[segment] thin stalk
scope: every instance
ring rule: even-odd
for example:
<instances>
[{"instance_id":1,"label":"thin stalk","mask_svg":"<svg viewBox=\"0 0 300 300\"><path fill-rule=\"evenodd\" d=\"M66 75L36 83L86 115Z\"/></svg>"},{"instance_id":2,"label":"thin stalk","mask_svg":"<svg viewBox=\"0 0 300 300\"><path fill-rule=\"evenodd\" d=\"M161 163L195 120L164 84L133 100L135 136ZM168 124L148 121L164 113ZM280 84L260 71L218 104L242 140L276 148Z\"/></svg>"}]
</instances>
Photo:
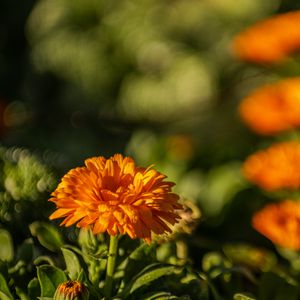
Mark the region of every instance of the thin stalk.
<instances>
[{"instance_id":1,"label":"thin stalk","mask_svg":"<svg viewBox=\"0 0 300 300\"><path fill-rule=\"evenodd\" d=\"M110 299L112 290L113 282L113 278L117 254L118 246L118 237L117 235L113 236L111 234L110 239L109 250L107 263L106 270L106 277L104 287L104 294L107 299Z\"/></svg>"}]
</instances>

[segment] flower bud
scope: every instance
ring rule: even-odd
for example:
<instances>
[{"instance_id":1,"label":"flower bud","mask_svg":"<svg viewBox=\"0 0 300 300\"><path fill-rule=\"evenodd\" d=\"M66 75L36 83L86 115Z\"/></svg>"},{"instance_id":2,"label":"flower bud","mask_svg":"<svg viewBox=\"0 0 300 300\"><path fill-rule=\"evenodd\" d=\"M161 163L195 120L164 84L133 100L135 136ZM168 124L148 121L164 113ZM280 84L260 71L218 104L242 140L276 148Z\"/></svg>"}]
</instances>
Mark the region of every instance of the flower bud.
<instances>
[{"instance_id":1,"label":"flower bud","mask_svg":"<svg viewBox=\"0 0 300 300\"><path fill-rule=\"evenodd\" d=\"M159 244L170 241L175 240L182 234L191 235L198 224L201 217L201 212L197 205L190 200L183 199L179 202L182 204L182 209L178 211L178 215L180 216L180 220L175 224L169 227L171 228L172 232L163 236L154 235L153 239Z\"/></svg>"},{"instance_id":2,"label":"flower bud","mask_svg":"<svg viewBox=\"0 0 300 300\"><path fill-rule=\"evenodd\" d=\"M58 286L54 295L53 300L88 300L89 298L89 293L87 287L82 283L78 281L74 280L72 280L62 283Z\"/></svg>"}]
</instances>

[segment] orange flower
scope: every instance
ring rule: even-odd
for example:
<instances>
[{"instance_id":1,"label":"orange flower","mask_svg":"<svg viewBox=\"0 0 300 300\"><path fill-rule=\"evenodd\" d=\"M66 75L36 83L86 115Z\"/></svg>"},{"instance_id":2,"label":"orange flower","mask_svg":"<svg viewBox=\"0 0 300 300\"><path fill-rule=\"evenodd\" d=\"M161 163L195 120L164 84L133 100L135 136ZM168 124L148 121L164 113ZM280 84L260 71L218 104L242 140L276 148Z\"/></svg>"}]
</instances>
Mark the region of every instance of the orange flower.
<instances>
[{"instance_id":1,"label":"orange flower","mask_svg":"<svg viewBox=\"0 0 300 300\"><path fill-rule=\"evenodd\" d=\"M151 232L158 234L163 234L167 232L171 232L170 226L175 224L180 218L176 210L182 207L178 202L179 196L171 192L174 183L165 181L166 176L156 171L150 167L146 168L136 167L134 161L130 158L117 154L109 159L102 157L95 157L85 160L85 167L79 167L71 170L63 177L61 182L53 193L50 201L54 202L58 208L49 218L53 219L65 217L61 225L69 226L77 223L77 227L91 227L94 234L102 233L107 231L109 235L123 234L127 233L132 238L141 238L150 244L151 238Z\"/></svg>"},{"instance_id":2,"label":"orange flower","mask_svg":"<svg viewBox=\"0 0 300 300\"><path fill-rule=\"evenodd\" d=\"M246 124L252 129L258 133L267 135L290 129L295 128L300 126L300 77L287 79L274 84L267 85L257 89L244 99L239 106L239 113Z\"/></svg>"},{"instance_id":3,"label":"orange flower","mask_svg":"<svg viewBox=\"0 0 300 300\"><path fill-rule=\"evenodd\" d=\"M296 189L300 187L300 141L290 141L286 142L278 143L271 146L267 149L256 152L246 159L243 166L243 173L248 180L256 184L262 188L269 191L287 188Z\"/></svg>"},{"instance_id":4,"label":"orange flower","mask_svg":"<svg viewBox=\"0 0 300 300\"><path fill-rule=\"evenodd\" d=\"M233 49L236 55L243 60L258 63L272 63L280 61L290 54L300 49L300 33L299 29L300 23L300 11L292 11L290 12L276 15L264 20L258 22L239 34L233 41Z\"/></svg>"},{"instance_id":5,"label":"orange flower","mask_svg":"<svg viewBox=\"0 0 300 300\"><path fill-rule=\"evenodd\" d=\"M273 243L283 247L288 248L299 250L300 248L300 202L290 200L286 200L278 204L270 204L266 206L255 214L252 219L252 226L259 232L263 235L270 239Z\"/></svg>"}]
</instances>

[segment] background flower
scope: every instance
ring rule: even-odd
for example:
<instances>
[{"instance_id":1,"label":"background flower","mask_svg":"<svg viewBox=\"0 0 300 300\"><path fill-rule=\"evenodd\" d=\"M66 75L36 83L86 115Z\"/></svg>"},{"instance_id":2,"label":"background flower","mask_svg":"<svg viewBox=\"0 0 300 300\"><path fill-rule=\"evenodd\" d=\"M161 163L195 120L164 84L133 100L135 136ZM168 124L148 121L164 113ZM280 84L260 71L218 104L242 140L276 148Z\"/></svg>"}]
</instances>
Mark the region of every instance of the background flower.
<instances>
[{"instance_id":1,"label":"background flower","mask_svg":"<svg viewBox=\"0 0 300 300\"><path fill-rule=\"evenodd\" d=\"M288 141L271 145L269 148L257 152L249 156L244 163L243 168L243 172L246 178L260 187L266 190L273 190L289 188L294 189L298 188L300 185L300 175L299 171L300 155L300 141Z\"/></svg>"},{"instance_id":2,"label":"background flower","mask_svg":"<svg viewBox=\"0 0 300 300\"><path fill-rule=\"evenodd\" d=\"M255 214L252 220L252 224L255 229L263 235L270 239L273 243L283 247L294 249L300 249L300 204L298 201L286 200L282 202L277 204L270 204L266 206Z\"/></svg>"},{"instance_id":3,"label":"background flower","mask_svg":"<svg viewBox=\"0 0 300 300\"><path fill-rule=\"evenodd\" d=\"M180 217L175 210L180 209L181 205L178 202L179 197L170 191L174 183L163 180L167 177L151 168L142 168L136 167L134 161L130 158L117 154L109 159L102 157L96 157L85 160L85 167L77 168L71 170L63 177L61 182L53 193L50 201L54 202L58 209L49 218L53 219L65 217L61 225L69 226L77 223L77 227L92 227L94 234L101 233L107 231L110 235L123 234L127 233L132 238L143 238L146 242L151 242L151 232L158 234L162 234L166 232L171 232L170 225L174 225Z\"/></svg>"},{"instance_id":4,"label":"background flower","mask_svg":"<svg viewBox=\"0 0 300 300\"><path fill-rule=\"evenodd\" d=\"M275 15L256 23L240 33L235 39L233 45L235 54L243 60L259 63L271 63L280 61L290 54L300 49L300 31L298 30L300 22L300 11L292 11L287 13Z\"/></svg>"},{"instance_id":5,"label":"background flower","mask_svg":"<svg viewBox=\"0 0 300 300\"><path fill-rule=\"evenodd\" d=\"M274 134L286 130L295 128L300 126L300 77L290 78L277 82L273 84L265 85L255 90L242 101L239 107L239 113L245 123L252 129L258 133L263 134Z\"/></svg>"}]
</instances>

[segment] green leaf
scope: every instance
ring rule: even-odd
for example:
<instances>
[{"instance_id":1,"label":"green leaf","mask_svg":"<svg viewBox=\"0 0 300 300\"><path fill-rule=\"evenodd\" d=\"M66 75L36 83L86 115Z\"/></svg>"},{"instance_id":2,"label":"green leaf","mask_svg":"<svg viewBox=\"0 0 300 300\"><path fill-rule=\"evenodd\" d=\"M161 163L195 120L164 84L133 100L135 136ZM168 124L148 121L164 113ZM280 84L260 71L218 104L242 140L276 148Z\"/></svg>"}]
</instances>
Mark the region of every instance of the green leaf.
<instances>
[{"instance_id":1,"label":"green leaf","mask_svg":"<svg viewBox=\"0 0 300 300\"><path fill-rule=\"evenodd\" d=\"M156 261L155 250L157 245L153 244L149 245L143 243L137 247L134 251L132 251L130 255L126 257L118 267L115 273L115 278L121 278L126 286L129 281L131 281L134 276L144 268L152 263Z\"/></svg>"},{"instance_id":2,"label":"green leaf","mask_svg":"<svg viewBox=\"0 0 300 300\"><path fill-rule=\"evenodd\" d=\"M169 299L167 298L171 296L171 294L170 293L164 292L153 292L149 293L140 297L140 300L150 300L165 299Z\"/></svg>"},{"instance_id":3,"label":"green leaf","mask_svg":"<svg viewBox=\"0 0 300 300\"><path fill-rule=\"evenodd\" d=\"M69 277L73 280L77 279L82 269L78 258L76 254L72 251L66 248L61 248L65 260L66 266L66 267Z\"/></svg>"},{"instance_id":4,"label":"green leaf","mask_svg":"<svg viewBox=\"0 0 300 300\"><path fill-rule=\"evenodd\" d=\"M218 276L222 273L223 269L231 267L231 263L223 257L220 253L216 252L208 252L203 256L202 263L202 269L207 272L208 272L211 278L214 278Z\"/></svg>"},{"instance_id":5,"label":"green leaf","mask_svg":"<svg viewBox=\"0 0 300 300\"><path fill-rule=\"evenodd\" d=\"M131 280L124 290L123 293L121 293L124 298L135 291L141 287L145 285L147 285L153 281L163 276L173 273L176 268L175 266L170 265L166 265L158 263L155 263L145 268Z\"/></svg>"},{"instance_id":6,"label":"green leaf","mask_svg":"<svg viewBox=\"0 0 300 300\"><path fill-rule=\"evenodd\" d=\"M205 282L209 288L213 296L213 299L216 300L223 300L223 299L219 294L219 293L211 280L205 273L200 273L202 272L198 273L199 278ZM206 292L203 296L204 299L206 299Z\"/></svg>"},{"instance_id":7,"label":"green leaf","mask_svg":"<svg viewBox=\"0 0 300 300\"><path fill-rule=\"evenodd\" d=\"M1 273L0 275L0 300L14 300L14 299L12 295L13 294L11 294L6 281L3 275Z\"/></svg>"},{"instance_id":8,"label":"green leaf","mask_svg":"<svg viewBox=\"0 0 300 300\"><path fill-rule=\"evenodd\" d=\"M0 274L2 274L6 280L9 280L8 263L1 260L0 261Z\"/></svg>"},{"instance_id":9,"label":"green leaf","mask_svg":"<svg viewBox=\"0 0 300 300\"><path fill-rule=\"evenodd\" d=\"M37 221L30 224L29 228L33 236L37 237L37 238L41 245L48 249L49 250L55 252L59 251L62 246L63 246L64 242L63 238L61 234L57 229L57 228L48 223Z\"/></svg>"},{"instance_id":10,"label":"green leaf","mask_svg":"<svg viewBox=\"0 0 300 300\"><path fill-rule=\"evenodd\" d=\"M27 291L28 289L28 295L30 299L37 299L40 294L41 294L41 290L38 278L33 278L28 284Z\"/></svg>"},{"instance_id":11,"label":"green leaf","mask_svg":"<svg viewBox=\"0 0 300 300\"><path fill-rule=\"evenodd\" d=\"M20 299L21 300L30 300L33 298L29 298L26 294L24 290L18 287L16 287L16 292Z\"/></svg>"},{"instance_id":12,"label":"green leaf","mask_svg":"<svg viewBox=\"0 0 300 300\"><path fill-rule=\"evenodd\" d=\"M228 244L224 245L223 250L226 256L235 264L241 264L249 266L253 268L258 269L264 271L269 271L272 267L276 265L277 261L276 255L270 251L260 248L254 247L251 245L239 243L237 244Z\"/></svg>"},{"instance_id":13,"label":"green leaf","mask_svg":"<svg viewBox=\"0 0 300 300\"><path fill-rule=\"evenodd\" d=\"M7 230L3 229L0 229L0 246L1 244L0 251L0 260L9 262L13 260L14 255L13 242L10 234Z\"/></svg>"},{"instance_id":14,"label":"green leaf","mask_svg":"<svg viewBox=\"0 0 300 300\"><path fill-rule=\"evenodd\" d=\"M8 297L6 294L1 291L0 292L0 300L11 300L12 299L13 300L13 298Z\"/></svg>"},{"instance_id":15,"label":"green leaf","mask_svg":"<svg viewBox=\"0 0 300 300\"><path fill-rule=\"evenodd\" d=\"M55 265L54 261L53 260L50 256L42 255L40 256L39 256L35 259L33 263L37 266L37 265L46 264L44 263L51 265Z\"/></svg>"},{"instance_id":16,"label":"green leaf","mask_svg":"<svg viewBox=\"0 0 300 300\"><path fill-rule=\"evenodd\" d=\"M149 245L145 243L143 243L138 247L130 254L129 258L133 260L139 261L143 261L146 257L147 258L155 259L155 251L152 251L156 249L156 245L154 244Z\"/></svg>"},{"instance_id":17,"label":"green leaf","mask_svg":"<svg viewBox=\"0 0 300 300\"><path fill-rule=\"evenodd\" d=\"M17 254L17 260L21 260L27 262L31 262L33 257L33 252L34 247L32 238L29 238L24 241L18 249Z\"/></svg>"},{"instance_id":18,"label":"green leaf","mask_svg":"<svg viewBox=\"0 0 300 300\"><path fill-rule=\"evenodd\" d=\"M176 300L174 299L179 300L177 299L186 300L192 299L188 296L184 296L180 297L175 296L170 293L166 292L153 292L149 293L138 298L141 300Z\"/></svg>"},{"instance_id":19,"label":"green leaf","mask_svg":"<svg viewBox=\"0 0 300 300\"><path fill-rule=\"evenodd\" d=\"M17 263L8 270L10 275L14 274L15 275L19 275L24 274L25 271L26 273L26 263L24 261L20 260Z\"/></svg>"},{"instance_id":20,"label":"green leaf","mask_svg":"<svg viewBox=\"0 0 300 300\"><path fill-rule=\"evenodd\" d=\"M59 284L64 282L67 281L67 277L63 271L53 266L49 265L43 265L38 267L37 268L37 272L38 278L41 288L41 296L44 297L52 297L54 294L56 289Z\"/></svg>"},{"instance_id":21,"label":"green leaf","mask_svg":"<svg viewBox=\"0 0 300 300\"><path fill-rule=\"evenodd\" d=\"M292 278L281 272L279 273L269 272L265 272L262 276L259 286L258 299L263 300L295 300L299 299L299 287L296 281Z\"/></svg>"},{"instance_id":22,"label":"green leaf","mask_svg":"<svg viewBox=\"0 0 300 300\"><path fill-rule=\"evenodd\" d=\"M81 248L85 248L93 250L96 249L97 245L97 239L95 235L90 228L81 228L79 232L78 238L78 242L81 247Z\"/></svg>"},{"instance_id":23,"label":"green leaf","mask_svg":"<svg viewBox=\"0 0 300 300\"><path fill-rule=\"evenodd\" d=\"M245 294L239 293L238 293L234 295L233 300L256 300L256 299Z\"/></svg>"}]
</instances>

